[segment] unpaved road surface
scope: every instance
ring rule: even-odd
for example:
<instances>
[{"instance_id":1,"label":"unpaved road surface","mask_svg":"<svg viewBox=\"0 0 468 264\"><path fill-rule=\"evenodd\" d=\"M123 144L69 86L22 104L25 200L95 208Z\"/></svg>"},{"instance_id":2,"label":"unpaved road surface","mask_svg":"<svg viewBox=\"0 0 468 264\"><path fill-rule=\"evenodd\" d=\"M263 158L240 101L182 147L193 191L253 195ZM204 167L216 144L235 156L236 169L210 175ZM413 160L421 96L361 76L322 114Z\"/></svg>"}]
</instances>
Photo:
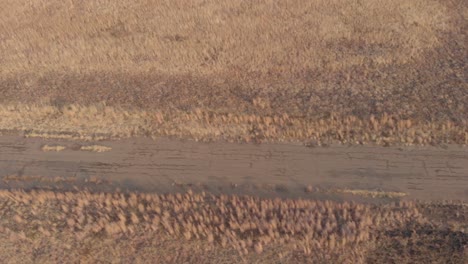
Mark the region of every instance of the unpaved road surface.
<instances>
[{"instance_id":1,"label":"unpaved road surface","mask_svg":"<svg viewBox=\"0 0 468 264\"><path fill-rule=\"evenodd\" d=\"M164 139L153 140L144 138L130 139L118 141L103 141L95 144L112 148L106 152L81 151L81 147L91 143L73 141L29 138L17 136L0 136L0 166L1 188L27 188L44 185L67 188L86 181L89 188L116 188L132 190L166 192L189 188L205 189L214 192L268 195L272 194L282 197L295 197L314 194L306 194L303 189L309 185L323 189L359 189L406 192L408 197L426 200L453 199L468 200L468 151L467 147L451 146L444 148L426 147L410 148L359 146L334 146L326 148L308 148L300 145L272 144L255 145L222 143L202 143ZM42 151L44 145L66 147L61 151ZM97 184L91 181L96 178L104 181ZM53 181L57 176L63 180Z\"/></svg>"}]
</instances>

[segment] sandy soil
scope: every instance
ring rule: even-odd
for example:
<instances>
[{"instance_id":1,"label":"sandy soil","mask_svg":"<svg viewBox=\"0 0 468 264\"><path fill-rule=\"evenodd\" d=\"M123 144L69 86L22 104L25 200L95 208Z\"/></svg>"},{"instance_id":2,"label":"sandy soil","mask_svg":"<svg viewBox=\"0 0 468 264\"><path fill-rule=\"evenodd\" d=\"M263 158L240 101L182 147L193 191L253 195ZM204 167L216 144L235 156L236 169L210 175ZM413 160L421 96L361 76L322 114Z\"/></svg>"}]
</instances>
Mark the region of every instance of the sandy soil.
<instances>
[{"instance_id":1,"label":"sandy soil","mask_svg":"<svg viewBox=\"0 0 468 264\"><path fill-rule=\"evenodd\" d=\"M468 149L457 146L450 146L446 148L424 147L402 148L390 147L386 148L367 146L331 146L327 148L313 148L289 144L265 144L201 143L160 138L156 140L140 138L117 141L88 142L3 136L0 140L0 175L3 179L2 188L43 186L57 188L70 188L74 185L86 184L91 189L109 190L117 188L160 193L182 191L189 188L208 191L212 193L250 194L272 197L309 197L336 198L336 192L347 190L358 190L396 192L405 194L410 198L429 200L441 200L445 199L468 200ZM97 181L103 183L96 186Z\"/></svg>"}]
</instances>

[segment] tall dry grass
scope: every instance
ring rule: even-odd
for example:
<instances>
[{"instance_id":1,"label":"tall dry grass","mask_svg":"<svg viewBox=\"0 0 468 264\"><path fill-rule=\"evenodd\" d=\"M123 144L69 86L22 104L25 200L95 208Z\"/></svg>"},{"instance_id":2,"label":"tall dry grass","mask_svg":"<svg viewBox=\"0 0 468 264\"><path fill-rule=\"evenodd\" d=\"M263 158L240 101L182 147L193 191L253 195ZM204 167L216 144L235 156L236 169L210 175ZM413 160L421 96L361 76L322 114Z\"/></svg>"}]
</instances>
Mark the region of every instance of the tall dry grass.
<instances>
[{"instance_id":1,"label":"tall dry grass","mask_svg":"<svg viewBox=\"0 0 468 264\"><path fill-rule=\"evenodd\" d=\"M244 0L226 1L186 1L136 0L49 1L1 0L0 16L2 74L30 73L43 74L53 71L66 71L79 73L100 71L111 72L155 72L173 75L188 74L213 74L244 72L254 72L290 75L308 70L319 71L336 71L362 64L367 60L380 64L405 64L412 58L420 56L424 51L440 44L438 33L447 29L449 16L445 6L435 0L391 1L381 0L347 1L343 0L321 1L273 1L269 0L251 1Z\"/></svg>"},{"instance_id":2,"label":"tall dry grass","mask_svg":"<svg viewBox=\"0 0 468 264\"><path fill-rule=\"evenodd\" d=\"M172 194L138 193L112 193L81 191L68 192L44 190L30 190L0 191L0 241L2 245L0 256L12 262L31 263L45 263L52 262L69 263L79 261L96 263L101 260L143 263L150 261L158 263L368 263L425 263L432 261L439 263L463 263L464 248L468 243L468 235L463 230L466 226L467 209L466 204L459 202L424 204L407 201L379 205L302 199L262 199L257 197L217 195L191 192Z\"/></svg>"},{"instance_id":3,"label":"tall dry grass","mask_svg":"<svg viewBox=\"0 0 468 264\"><path fill-rule=\"evenodd\" d=\"M145 134L218 138L222 135L234 140L258 138L280 141L295 139L318 141L331 138L352 143L360 141L414 143L423 144L442 142L466 143L468 109L465 104L468 99L466 77L466 16L468 8L463 0L391 0L273 1L269 0L197 1L126 0L58 1L0 0L0 104L5 107L20 102L31 105L5 114L6 118L0 119L3 129L11 129L88 134L97 134L112 131L119 135ZM413 131L394 134L392 123L385 127L377 124L370 131L367 124L373 115L380 120L390 117L396 123L409 121L425 126ZM253 116L262 120L283 115L291 117L295 122L284 121L276 126L266 127L276 122L248 122L242 117ZM111 114L96 113L95 105L104 102L113 107ZM237 121L217 121L213 116L221 117L232 115L238 117ZM77 104L80 110L70 115L66 107ZM310 121L329 120L325 129ZM355 117L362 120L350 127L348 120ZM147 112L156 113L157 118L145 116ZM197 110L206 114L202 119Z\"/></svg>"},{"instance_id":4,"label":"tall dry grass","mask_svg":"<svg viewBox=\"0 0 468 264\"><path fill-rule=\"evenodd\" d=\"M348 144L408 145L421 145L468 144L467 124L459 125L450 121L439 124L409 119L399 120L397 116L385 115L381 117L370 116L370 118L351 116L345 117L335 116L319 119L291 117L286 114L266 116L251 114L228 114L198 109L194 112L176 111L154 111L132 110L100 104L85 107L76 105L66 105L62 107L43 105L10 104L5 106L0 105L0 132L9 130L24 131L25 137L55 138L88 141L146 136L155 138L161 136L173 136L203 141L221 140L231 142L261 143L266 142L300 142L310 147L323 146L335 143ZM99 151L111 150L103 146L87 146L80 149Z\"/></svg>"}]
</instances>

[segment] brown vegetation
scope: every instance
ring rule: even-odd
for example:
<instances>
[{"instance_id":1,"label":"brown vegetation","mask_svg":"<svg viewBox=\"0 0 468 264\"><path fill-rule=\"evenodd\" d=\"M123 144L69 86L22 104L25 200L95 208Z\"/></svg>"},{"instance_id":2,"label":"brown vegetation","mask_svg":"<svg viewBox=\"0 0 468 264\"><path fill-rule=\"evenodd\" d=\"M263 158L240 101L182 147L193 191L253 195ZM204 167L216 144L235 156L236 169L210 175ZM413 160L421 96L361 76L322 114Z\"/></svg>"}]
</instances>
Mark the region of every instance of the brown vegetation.
<instances>
[{"instance_id":1,"label":"brown vegetation","mask_svg":"<svg viewBox=\"0 0 468 264\"><path fill-rule=\"evenodd\" d=\"M233 142L301 142L309 146L323 146L332 143L359 144L400 145L419 145L468 144L468 133L466 125L458 125L451 121L440 123L416 121L408 119L400 120L395 116L383 115L379 117L371 115L368 119L355 116L350 116L343 118L336 115L321 119L292 117L285 113L271 116L263 116L252 114L236 114L197 110L193 112L177 111L156 111L128 110L118 107L113 107L101 104L84 107L71 105L61 108L50 106L27 106L23 104L0 106L0 130L24 130L26 137L38 137L81 140L90 141L94 140L113 139L137 136L175 136L203 141L222 140Z\"/></svg>"},{"instance_id":2,"label":"brown vegetation","mask_svg":"<svg viewBox=\"0 0 468 264\"><path fill-rule=\"evenodd\" d=\"M16 175L9 175L1 178L5 183L16 182L41 182L50 184L51 183L55 183L53 184L64 182L70 182L68 183L75 182L77 179L74 177L63 177L59 176L55 177L48 177L32 175L20 175L22 176Z\"/></svg>"},{"instance_id":3,"label":"brown vegetation","mask_svg":"<svg viewBox=\"0 0 468 264\"><path fill-rule=\"evenodd\" d=\"M48 135L56 133L100 134L103 126L88 124L89 120L109 124L118 136L127 136L133 133L212 139L229 138L236 141L310 141L318 145L331 139L354 144L361 142L414 144L467 143L467 88L465 79L467 7L463 0L431 0L397 1L375 0L353 1L253 1L236 0L221 3L217 1L93 1L20 1L2 0L0 14L0 102L2 106L2 129L30 130L34 133ZM20 102L27 104L12 112L17 118L14 123L3 121L5 106ZM91 109L104 101L116 111L114 116L105 116ZM72 105L80 105L82 110L68 119L64 117ZM137 111L138 117L124 114Z\"/></svg>"},{"instance_id":4,"label":"brown vegetation","mask_svg":"<svg viewBox=\"0 0 468 264\"><path fill-rule=\"evenodd\" d=\"M66 147L58 145L52 145L54 146L48 145L46 144L41 147L41 150L46 152L49 151L53 151L58 152L64 150Z\"/></svg>"},{"instance_id":5,"label":"brown vegetation","mask_svg":"<svg viewBox=\"0 0 468 264\"><path fill-rule=\"evenodd\" d=\"M355 195L365 196L375 198L400 198L408 195L407 193L390 191L377 191L369 190L349 189L339 189L335 192L342 193L347 193Z\"/></svg>"},{"instance_id":6,"label":"brown vegetation","mask_svg":"<svg viewBox=\"0 0 468 264\"><path fill-rule=\"evenodd\" d=\"M341 72L355 66L360 67L370 63L383 65L408 63L411 59L423 56L425 51L443 45L439 34L451 29L449 6L438 1L416 0L409 2L401 0L393 1L371 0L349 2L343 0L321 1L289 1L275 2L263 0L254 2L240 0L225 2L196 0L189 3L183 0L167 2L159 0L147 1L132 1L122 0L109 2L98 0L83 2L74 0L68 1L42 1L36 2L3 0L2 19L2 52L4 74L48 74L55 71L67 71L78 74L104 72L152 73L175 76L191 74L209 74L213 75L255 73L262 77L279 75L285 77L310 71L324 72L328 71Z\"/></svg>"},{"instance_id":7,"label":"brown vegetation","mask_svg":"<svg viewBox=\"0 0 468 264\"><path fill-rule=\"evenodd\" d=\"M111 150L112 148L110 147L98 145L88 145L86 146L82 146L81 145L80 150L86 151L97 152L106 152Z\"/></svg>"},{"instance_id":8,"label":"brown vegetation","mask_svg":"<svg viewBox=\"0 0 468 264\"><path fill-rule=\"evenodd\" d=\"M117 258L122 259L139 258L135 262L146 262L150 259L159 263L178 263L186 261L201 263L222 262L226 263L251 262L261 263L284 262L293 263L326 262L341 263L390 262L400 260L407 263L423 263L434 258L441 262L463 263L463 250L468 244L467 232L453 230L453 225L446 225L445 229L426 210L432 206L403 201L386 205L376 205L299 199L295 200L263 199L247 196L217 196L201 193L168 194L164 195L135 193L109 193L33 191L2 191L0 193L0 240L3 246L0 254L13 262L19 256L11 250L24 253L21 257L23 262L46 262L54 259L59 262L72 262L79 259L86 262L95 262L102 258L112 262ZM458 220L466 219L466 204L451 202L452 212L463 215ZM442 244L438 251L431 251L432 242L444 239L449 243ZM401 246L408 254L400 254Z\"/></svg>"}]
</instances>

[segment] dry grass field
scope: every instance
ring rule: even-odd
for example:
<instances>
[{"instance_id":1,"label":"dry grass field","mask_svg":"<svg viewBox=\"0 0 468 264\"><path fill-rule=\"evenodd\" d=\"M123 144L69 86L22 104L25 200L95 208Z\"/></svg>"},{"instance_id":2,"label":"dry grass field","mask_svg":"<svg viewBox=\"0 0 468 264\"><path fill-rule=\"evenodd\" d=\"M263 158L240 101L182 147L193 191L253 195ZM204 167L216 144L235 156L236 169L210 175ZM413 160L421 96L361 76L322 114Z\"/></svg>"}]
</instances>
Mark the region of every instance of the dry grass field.
<instances>
[{"instance_id":1,"label":"dry grass field","mask_svg":"<svg viewBox=\"0 0 468 264\"><path fill-rule=\"evenodd\" d=\"M299 142L313 148L332 144L421 145L468 144L468 103L467 60L468 5L466 0L235 0L227 1L205 0L0 0L0 135L19 132L26 137L69 139L87 142L76 149L87 155L107 155L115 150L96 141L134 137L172 137L197 140L256 143L271 142ZM2 178L5 184L23 180L42 182L54 190L0 190L0 263L381 263L468 263L468 208L466 202L426 203L406 200L405 193L343 189L336 192L367 197L362 202L267 198L187 192L181 193L92 192L83 188L67 192L54 189L59 184L78 184L75 178L22 175L27 164L20 173ZM40 143L40 155L62 155L70 151L68 145ZM85 183L107 185L106 181L94 176ZM368 202L374 198L381 198L388 202Z\"/></svg>"},{"instance_id":2,"label":"dry grass field","mask_svg":"<svg viewBox=\"0 0 468 264\"><path fill-rule=\"evenodd\" d=\"M181 138L189 138L199 141L221 140L231 142L261 143L266 142L301 142L311 147L329 145L336 142L350 144L407 145L419 145L468 144L468 131L466 125L459 125L452 121L437 122L421 121L414 121L384 114L379 117L373 115L368 118L353 116L342 117L334 115L328 118L314 119L310 117L298 117L290 116L286 113L273 115L219 113L197 109L192 113L179 110L150 111L144 110L127 110L121 107L114 107L103 104L87 106L70 105L66 107L46 106L32 106L21 104L8 104L0 107L0 134L9 130L24 131L25 137L34 137L94 141L142 136L156 137L161 136L175 136Z\"/></svg>"},{"instance_id":3,"label":"dry grass field","mask_svg":"<svg viewBox=\"0 0 468 264\"><path fill-rule=\"evenodd\" d=\"M450 143L467 144L467 127L466 36L468 7L464 0L405 0L261 1L163 1L137 0L48 1L0 0L0 80L1 128L25 130L34 133L77 133L85 136L105 132L109 135L123 137L133 133L211 139L228 138L235 141L337 141L355 144L361 141L380 144L429 144ZM123 118L111 117L114 129L103 130L89 124L96 106L104 102ZM157 119L147 118L136 126L128 125L133 119L127 112L164 116ZM400 122L416 128L409 135L391 130ZM368 127L372 118L391 122L383 127L375 126L378 133ZM85 110L68 120L66 110L71 105ZM290 117L268 129L263 128L284 116ZM14 104L15 110L4 110Z\"/></svg>"},{"instance_id":4,"label":"dry grass field","mask_svg":"<svg viewBox=\"0 0 468 264\"><path fill-rule=\"evenodd\" d=\"M0 241L2 245L0 256L2 263L48 263L52 261L58 263L153 263L466 263L468 256L468 209L466 203L452 202L428 204L405 201L376 205L351 202L338 202L301 199L267 199L244 196L211 195L191 192L165 195L134 193L92 193L85 191L70 192L48 191L4 191L0 192Z\"/></svg>"}]
</instances>

